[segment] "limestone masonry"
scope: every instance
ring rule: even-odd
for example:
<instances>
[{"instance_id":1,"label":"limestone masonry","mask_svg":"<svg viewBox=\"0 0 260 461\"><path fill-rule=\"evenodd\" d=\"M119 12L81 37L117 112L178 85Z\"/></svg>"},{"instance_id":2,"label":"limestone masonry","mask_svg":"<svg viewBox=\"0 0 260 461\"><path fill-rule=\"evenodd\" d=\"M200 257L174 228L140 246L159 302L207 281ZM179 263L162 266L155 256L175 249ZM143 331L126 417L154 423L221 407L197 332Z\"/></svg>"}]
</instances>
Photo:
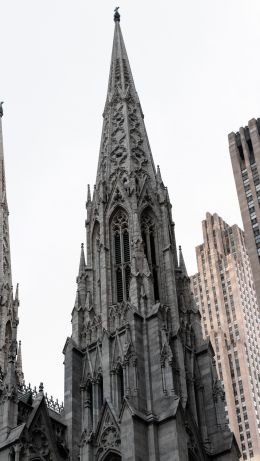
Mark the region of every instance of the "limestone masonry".
<instances>
[{"instance_id":1,"label":"limestone masonry","mask_svg":"<svg viewBox=\"0 0 260 461\"><path fill-rule=\"evenodd\" d=\"M204 242L196 248L198 271L191 279L193 291L196 303L201 312L204 337L210 336L216 355L216 364L219 376L224 386L226 401L226 409L230 426L240 444L243 460L251 459L256 460L260 459L260 357L259 308L255 291L252 271L247 251L245 245L244 232L236 225L230 226L226 223L216 214L207 213L206 218L202 223Z\"/></svg>"}]
</instances>

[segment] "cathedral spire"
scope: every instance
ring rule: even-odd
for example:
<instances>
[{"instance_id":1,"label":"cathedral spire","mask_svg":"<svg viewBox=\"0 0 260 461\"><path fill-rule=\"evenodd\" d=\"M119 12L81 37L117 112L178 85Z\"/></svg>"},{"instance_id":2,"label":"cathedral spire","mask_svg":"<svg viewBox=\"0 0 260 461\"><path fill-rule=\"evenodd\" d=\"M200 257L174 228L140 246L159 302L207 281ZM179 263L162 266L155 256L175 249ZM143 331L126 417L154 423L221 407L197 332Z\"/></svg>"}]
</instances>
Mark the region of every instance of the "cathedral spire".
<instances>
[{"instance_id":1,"label":"cathedral spire","mask_svg":"<svg viewBox=\"0 0 260 461\"><path fill-rule=\"evenodd\" d=\"M96 183L99 194L102 187L102 196L109 200L110 193L114 185L117 178L119 177L127 190L133 192L135 185L132 178L138 173L141 183L146 177L156 183L156 172L148 139L144 123L144 117L136 89L121 29L120 24L120 16L117 8L114 16L115 26L109 77L107 96L103 115L104 119Z\"/></svg>"},{"instance_id":2,"label":"cathedral spire","mask_svg":"<svg viewBox=\"0 0 260 461\"><path fill-rule=\"evenodd\" d=\"M9 289L12 285L11 274L10 249L9 238L8 213L9 215L8 209L6 193L5 166L4 168L4 155L3 142L2 125L3 107L2 109L3 101L0 104L0 287L1 291L4 285L8 284Z\"/></svg>"}]
</instances>

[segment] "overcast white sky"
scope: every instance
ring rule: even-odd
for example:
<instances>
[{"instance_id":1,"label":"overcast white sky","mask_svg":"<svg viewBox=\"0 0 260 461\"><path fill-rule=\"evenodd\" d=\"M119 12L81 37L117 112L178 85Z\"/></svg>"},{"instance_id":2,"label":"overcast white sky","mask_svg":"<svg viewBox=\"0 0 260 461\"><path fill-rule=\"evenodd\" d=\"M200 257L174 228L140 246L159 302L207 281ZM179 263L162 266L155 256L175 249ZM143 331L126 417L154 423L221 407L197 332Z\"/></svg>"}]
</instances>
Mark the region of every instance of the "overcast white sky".
<instances>
[{"instance_id":1,"label":"overcast white sky","mask_svg":"<svg viewBox=\"0 0 260 461\"><path fill-rule=\"evenodd\" d=\"M171 196L178 244L182 244L189 274L196 272L195 246L202 242L201 222L207 211L216 212L230 224L241 223L240 215L228 151L227 135L260 114L260 75L259 55L260 33L260 0L166 0L160 4L154 0L102 0L98 1L72 0L0 0L0 100L5 100L3 125L10 222L13 282L19 282L21 299L19 337L22 341L25 381L38 385L42 380L48 393L63 399L63 345L71 330L70 318L74 302L81 241L85 241L85 202L88 182L93 187L96 171L113 36L113 9L118 4L121 8L121 25L136 85L141 100L155 164L160 164L162 176Z\"/></svg>"}]
</instances>

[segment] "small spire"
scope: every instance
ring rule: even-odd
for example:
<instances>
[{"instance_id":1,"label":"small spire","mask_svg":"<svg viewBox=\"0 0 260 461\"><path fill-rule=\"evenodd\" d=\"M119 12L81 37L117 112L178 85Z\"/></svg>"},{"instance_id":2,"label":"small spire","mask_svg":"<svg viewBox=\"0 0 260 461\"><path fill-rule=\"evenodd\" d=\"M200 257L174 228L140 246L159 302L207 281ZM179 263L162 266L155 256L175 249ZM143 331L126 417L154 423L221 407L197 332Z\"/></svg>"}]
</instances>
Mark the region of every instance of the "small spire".
<instances>
[{"instance_id":1,"label":"small spire","mask_svg":"<svg viewBox=\"0 0 260 461\"><path fill-rule=\"evenodd\" d=\"M2 107L4 102L2 100L0 103L0 115L1 119L3 115L3 107Z\"/></svg>"},{"instance_id":2,"label":"small spire","mask_svg":"<svg viewBox=\"0 0 260 461\"><path fill-rule=\"evenodd\" d=\"M18 347L17 358L16 362L17 368L17 370L22 370L22 361L21 344L21 340L19 340Z\"/></svg>"},{"instance_id":3,"label":"small spire","mask_svg":"<svg viewBox=\"0 0 260 461\"><path fill-rule=\"evenodd\" d=\"M116 22L120 22L120 15L118 11L119 9L119 7L116 7L114 11L114 21Z\"/></svg>"},{"instance_id":4,"label":"small spire","mask_svg":"<svg viewBox=\"0 0 260 461\"><path fill-rule=\"evenodd\" d=\"M91 201L91 193L90 186L88 183L87 196L87 206Z\"/></svg>"},{"instance_id":5,"label":"small spire","mask_svg":"<svg viewBox=\"0 0 260 461\"><path fill-rule=\"evenodd\" d=\"M22 363L22 354L21 345L21 341L19 341L17 356L16 363L16 372L18 380L19 385L22 385L24 381L24 377Z\"/></svg>"},{"instance_id":6,"label":"small spire","mask_svg":"<svg viewBox=\"0 0 260 461\"><path fill-rule=\"evenodd\" d=\"M19 302L19 283L17 283L16 287L15 298L15 302L16 300L18 304Z\"/></svg>"},{"instance_id":7,"label":"small spire","mask_svg":"<svg viewBox=\"0 0 260 461\"><path fill-rule=\"evenodd\" d=\"M162 179L159 165L157 165L157 180L159 184L163 184L163 183Z\"/></svg>"},{"instance_id":8,"label":"small spire","mask_svg":"<svg viewBox=\"0 0 260 461\"><path fill-rule=\"evenodd\" d=\"M75 306L74 304L74 309L79 310L80 308L80 300L79 291L78 289L76 293Z\"/></svg>"},{"instance_id":9,"label":"small spire","mask_svg":"<svg viewBox=\"0 0 260 461\"><path fill-rule=\"evenodd\" d=\"M82 242L81 245L81 251L80 258L79 271L78 275L80 276L83 272L84 273L86 265L85 262L84 248L84 244Z\"/></svg>"},{"instance_id":10,"label":"small spire","mask_svg":"<svg viewBox=\"0 0 260 461\"><path fill-rule=\"evenodd\" d=\"M181 246L179 246L179 269L182 271L183 275L187 276L188 278L188 276L185 263L184 260L184 259Z\"/></svg>"}]
</instances>

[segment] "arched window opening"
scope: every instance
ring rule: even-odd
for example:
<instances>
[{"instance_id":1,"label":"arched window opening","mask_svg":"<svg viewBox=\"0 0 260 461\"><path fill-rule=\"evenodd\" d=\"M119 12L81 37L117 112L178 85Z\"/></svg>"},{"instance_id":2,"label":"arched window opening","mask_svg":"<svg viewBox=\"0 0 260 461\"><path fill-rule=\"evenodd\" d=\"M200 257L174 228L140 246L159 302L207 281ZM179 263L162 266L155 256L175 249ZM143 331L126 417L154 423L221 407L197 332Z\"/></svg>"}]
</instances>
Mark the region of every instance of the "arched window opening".
<instances>
[{"instance_id":1,"label":"arched window opening","mask_svg":"<svg viewBox=\"0 0 260 461\"><path fill-rule=\"evenodd\" d=\"M92 428L93 424L93 387L92 382L89 381L87 384L86 389L86 404L88 408L89 422Z\"/></svg>"},{"instance_id":2,"label":"arched window opening","mask_svg":"<svg viewBox=\"0 0 260 461\"><path fill-rule=\"evenodd\" d=\"M130 245L128 225L128 219L127 215L124 211L120 209L115 215L112 222L113 244L113 264L115 276L116 286L116 296L117 302L127 301L129 296L129 288L131 272L130 267Z\"/></svg>"},{"instance_id":3,"label":"arched window opening","mask_svg":"<svg viewBox=\"0 0 260 461\"><path fill-rule=\"evenodd\" d=\"M154 293L155 302L159 300L159 296L158 273L157 255L156 246L156 227L152 215L146 212L142 217L141 222L141 226L142 238L144 247L144 251L148 262L149 267L153 277Z\"/></svg>"},{"instance_id":4,"label":"arched window opening","mask_svg":"<svg viewBox=\"0 0 260 461\"><path fill-rule=\"evenodd\" d=\"M123 401L124 397L124 380L123 369L121 365L120 365L117 370L117 385L118 399L119 407L120 407Z\"/></svg>"},{"instance_id":5,"label":"arched window opening","mask_svg":"<svg viewBox=\"0 0 260 461\"><path fill-rule=\"evenodd\" d=\"M99 413L102 407L104 402L103 389L103 377L101 376L99 376L98 387L98 397Z\"/></svg>"}]
</instances>

